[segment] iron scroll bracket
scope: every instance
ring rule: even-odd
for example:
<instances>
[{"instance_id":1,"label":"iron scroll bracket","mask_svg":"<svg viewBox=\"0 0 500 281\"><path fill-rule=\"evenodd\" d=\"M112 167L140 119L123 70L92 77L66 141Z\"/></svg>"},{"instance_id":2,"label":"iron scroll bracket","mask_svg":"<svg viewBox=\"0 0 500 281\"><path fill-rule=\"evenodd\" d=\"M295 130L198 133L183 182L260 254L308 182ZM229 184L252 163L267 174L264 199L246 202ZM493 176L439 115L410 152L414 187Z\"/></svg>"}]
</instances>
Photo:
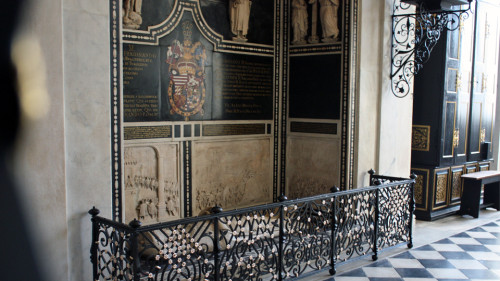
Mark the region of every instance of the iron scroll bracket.
<instances>
[{"instance_id":1,"label":"iron scroll bracket","mask_svg":"<svg viewBox=\"0 0 500 281\"><path fill-rule=\"evenodd\" d=\"M411 92L413 83L414 76L422 69L424 64L429 60L432 51L441 36L442 32L457 30L461 26L462 22L469 17L473 0L467 0L468 5L458 6L467 8L455 10L428 9L423 1L407 1L395 0L393 5L392 28L391 81L392 92L396 97L401 98L405 97ZM414 7L415 13L410 12ZM416 8L415 6L413 2L417 3Z\"/></svg>"}]
</instances>

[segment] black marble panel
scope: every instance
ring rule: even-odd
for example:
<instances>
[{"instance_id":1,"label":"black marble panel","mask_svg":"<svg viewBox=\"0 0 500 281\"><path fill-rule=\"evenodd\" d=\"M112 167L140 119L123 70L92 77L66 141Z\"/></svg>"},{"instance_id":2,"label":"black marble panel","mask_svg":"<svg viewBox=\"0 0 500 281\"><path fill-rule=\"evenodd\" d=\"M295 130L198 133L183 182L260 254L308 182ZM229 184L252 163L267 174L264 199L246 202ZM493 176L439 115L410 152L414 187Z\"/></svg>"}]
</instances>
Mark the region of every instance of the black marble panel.
<instances>
[{"instance_id":1,"label":"black marble panel","mask_svg":"<svg viewBox=\"0 0 500 281\"><path fill-rule=\"evenodd\" d=\"M297 56L290 58L290 80L289 115L292 118L331 119L336 120L340 119L341 103L341 54L335 54L332 55Z\"/></svg>"},{"instance_id":2,"label":"black marble panel","mask_svg":"<svg viewBox=\"0 0 500 281\"><path fill-rule=\"evenodd\" d=\"M213 120L272 120L273 104L273 58L256 56L214 53L214 93L212 105Z\"/></svg>"},{"instance_id":3,"label":"black marble panel","mask_svg":"<svg viewBox=\"0 0 500 281\"><path fill-rule=\"evenodd\" d=\"M325 134L336 135L337 133L337 124L335 123L330 123L308 122L291 122L290 125L290 131L293 132L304 133Z\"/></svg>"},{"instance_id":4,"label":"black marble panel","mask_svg":"<svg viewBox=\"0 0 500 281\"><path fill-rule=\"evenodd\" d=\"M157 25L161 23L168 17L172 10L175 2L175 0L142 0L142 6L141 13L142 23L139 28L139 30L147 30L148 26L152 26ZM123 0L125 7L125 4L128 0ZM138 0L130 0L133 3Z\"/></svg>"},{"instance_id":5,"label":"black marble panel","mask_svg":"<svg viewBox=\"0 0 500 281\"><path fill-rule=\"evenodd\" d=\"M270 0L252 0L247 38L249 43L256 43L269 45L273 45L274 17L274 1ZM204 1L200 1L203 17L211 28L218 33L223 35L225 40L232 40L233 35L231 31L228 7L229 7L229 0L206 0Z\"/></svg>"},{"instance_id":6,"label":"black marble panel","mask_svg":"<svg viewBox=\"0 0 500 281\"><path fill-rule=\"evenodd\" d=\"M184 125L184 137L191 137L191 125Z\"/></svg>"},{"instance_id":7,"label":"black marble panel","mask_svg":"<svg viewBox=\"0 0 500 281\"><path fill-rule=\"evenodd\" d=\"M203 125L203 136L219 136L240 135L246 135L265 134L266 124L215 124L211 125Z\"/></svg>"},{"instance_id":8,"label":"black marble panel","mask_svg":"<svg viewBox=\"0 0 500 281\"><path fill-rule=\"evenodd\" d=\"M131 127L124 127L124 139L127 140L143 139L164 138L170 138L172 135L172 126L135 126Z\"/></svg>"},{"instance_id":9,"label":"black marble panel","mask_svg":"<svg viewBox=\"0 0 500 281\"><path fill-rule=\"evenodd\" d=\"M123 112L125 122L142 121L155 121L159 120L159 77L160 61L159 59L160 55L159 48L154 46L149 46L130 44L124 44L123 49Z\"/></svg>"}]
</instances>

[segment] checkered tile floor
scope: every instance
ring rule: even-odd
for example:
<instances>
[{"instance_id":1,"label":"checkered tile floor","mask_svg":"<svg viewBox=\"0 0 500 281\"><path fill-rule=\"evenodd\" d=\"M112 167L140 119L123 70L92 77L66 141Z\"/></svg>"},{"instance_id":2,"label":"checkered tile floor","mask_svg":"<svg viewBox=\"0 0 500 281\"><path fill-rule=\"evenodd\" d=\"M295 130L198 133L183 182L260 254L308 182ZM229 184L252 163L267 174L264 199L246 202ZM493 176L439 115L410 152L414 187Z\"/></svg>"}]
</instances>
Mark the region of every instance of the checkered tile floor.
<instances>
[{"instance_id":1,"label":"checkered tile floor","mask_svg":"<svg viewBox=\"0 0 500 281\"><path fill-rule=\"evenodd\" d=\"M343 273L339 273L334 277L324 280L329 281L394 281L402 280L407 281L425 281L482 280L500 280L500 220L472 229L428 245L413 249L389 258L372 263L366 266Z\"/></svg>"}]
</instances>

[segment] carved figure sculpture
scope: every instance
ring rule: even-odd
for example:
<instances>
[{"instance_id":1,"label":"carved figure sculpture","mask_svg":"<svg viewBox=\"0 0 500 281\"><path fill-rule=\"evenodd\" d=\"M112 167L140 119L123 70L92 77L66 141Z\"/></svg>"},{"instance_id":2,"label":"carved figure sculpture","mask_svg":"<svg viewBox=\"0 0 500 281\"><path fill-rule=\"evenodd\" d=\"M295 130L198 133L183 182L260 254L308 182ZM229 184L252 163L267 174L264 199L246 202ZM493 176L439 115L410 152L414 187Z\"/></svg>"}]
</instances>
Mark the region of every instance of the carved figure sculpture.
<instances>
[{"instance_id":1,"label":"carved figure sculpture","mask_svg":"<svg viewBox=\"0 0 500 281\"><path fill-rule=\"evenodd\" d=\"M140 205L138 207L139 215L139 219L145 219L147 215L148 210L147 209L148 206L147 205L146 200L142 200L140 203Z\"/></svg>"},{"instance_id":2,"label":"carved figure sculpture","mask_svg":"<svg viewBox=\"0 0 500 281\"><path fill-rule=\"evenodd\" d=\"M129 29L139 29L139 28L142 23L142 18L141 14L142 6L142 0L123 0L123 27Z\"/></svg>"},{"instance_id":3,"label":"carved figure sculpture","mask_svg":"<svg viewBox=\"0 0 500 281\"><path fill-rule=\"evenodd\" d=\"M248 32L248 26L252 1L250 0L229 0L229 11L231 30L234 35L233 40L242 42L246 42L247 40L246 36Z\"/></svg>"},{"instance_id":4,"label":"carved figure sculpture","mask_svg":"<svg viewBox=\"0 0 500 281\"><path fill-rule=\"evenodd\" d=\"M292 0L292 19L293 37L292 44L305 44L306 42L305 38L307 34L308 24L308 20L307 5L305 0Z\"/></svg>"},{"instance_id":5,"label":"carved figure sculpture","mask_svg":"<svg viewBox=\"0 0 500 281\"><path fill-rule=\"evenodd\" d=\"M320 16L322 28L323 42L331 42L337 40L339 35L339 30L337 22L338 22L338 16L339 0L319 0L320 6Z\"/></svg>"}]
</instances>

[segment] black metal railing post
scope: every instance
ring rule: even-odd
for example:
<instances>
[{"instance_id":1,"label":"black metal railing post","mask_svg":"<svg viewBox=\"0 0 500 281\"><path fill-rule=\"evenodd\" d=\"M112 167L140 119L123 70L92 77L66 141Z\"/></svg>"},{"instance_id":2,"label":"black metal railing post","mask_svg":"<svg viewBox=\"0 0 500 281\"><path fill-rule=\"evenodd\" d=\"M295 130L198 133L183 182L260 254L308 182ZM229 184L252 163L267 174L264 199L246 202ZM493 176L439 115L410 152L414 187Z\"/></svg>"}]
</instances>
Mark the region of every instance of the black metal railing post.
<instances>
[{"instance_id":1,"label":"black metal railing post","mask_svg":"<svg viewBox=\"0 0 500 281\"><path fill-rule=\"evenodd\" d=\"M215 281L221 280L220 279L220 263L219 256L220 252L219 237L219 216L217 216L213 219L214 227L214 275ZM210 210L214 214L218 214L222 212L223 211L222 207L221 207L217 205Z\"/></svg>"},{"instance_id":2,"label":"black metal railing post","mask_svg":"<svg viewBox=\"0 0 500 281\"><path fill-rule=\"evenodd\" d=\"M372 256L372 260L375 261L378 259L378 245L379 225L379 218L380 214L379 205L380 188L376 188L375 207L375 212L374 225L373 246L373 250L374 254ZM378 186L382 183L378 180L377 180L373 183Z\"/></svg>"},{"instance_id":3,"label":"black metal railing post","mask_svg":"<svg viewBox=\"0 0 500 281\"><path fill-rule=\"evenodd\" d=\"M130 247L131 255L130 260L132 261L133 279L135 281L140 281L140 274L141 268L139 255L138 250L138 232L137 230L141 227L142 223L139 220L135 219L129 223L129 225L133 230L130 236L130 243L131 243Z\"/></svg>"},{"instance_id":4,"label":"black metal railing post","mask_svg":"<svg viewBox=\"0 0 500 281\"><path fill-rule=\"evenodd\" d=\"M413 214L415 209L414 190L415 183L417 176L414 172L410 176L410 178L414 181L410 183L409 190L410 201L409 204L409 238L408 245L407 243L408 248L412 248L413 246L413 242L412 238L413 234Z\"/></svg>"},{"instance_id":5,"label":"black metal railing post","mask_svg":"<svg viewBox=\"0 0 500 281\"><path fill-rule=\"evenodd\" d=\"M279 239L278 260L277 267L278 279L279 281L283 280L283 278L285 274L285 270L283 262L284 258L284 234L285 236L284 229L285 222L284 219L284 204L280 204L280 211L279 232ZM283 194L277 199L282 203L288 200L289 199Z\"/></svg>"},{"instance_id":6,"label":"black metal railing post","mask_svg":"<svg viewBox=\"0 0 500 281\"><path fill-rule=\"evenodd\" d=\"M336 263L336 233L337 229L336 208L336 196L332 196L333 200L331 202L331 253L330 258L331 268L328 272L332 275L336 275L335 261ZM335 186L331 188L331 193L335 193L339 191L338 187Z\"/></svg>"},{"instance_id":7,"label":"black metal railing post","mask_svg":"<svg viewBox=\"0 0 500 281\"><path fill-rule=\"evenodd\" d=\"M99 240L98 242L99 229L98 225L96 221L96 217L100 212L94 205L93 208L87 212L92 216L91 220L92 224L92 243L90 249L90 257L92 264L93 276L93 280L97 280L99 279L98 268L98 256L97 254L98 250L98 246Z\"/></svg>"},{"instance_id":8,"label":"black metal railing post","mask_svg":"<svg viewBox=\"0 0 500 281\"><path fill-rule=\"evenodd\" d=\"M369 181L369 185L373 185L373 179L376 172L374 169L370 169L368 172L370 175Z\"/></svg>"}]
</instances>

